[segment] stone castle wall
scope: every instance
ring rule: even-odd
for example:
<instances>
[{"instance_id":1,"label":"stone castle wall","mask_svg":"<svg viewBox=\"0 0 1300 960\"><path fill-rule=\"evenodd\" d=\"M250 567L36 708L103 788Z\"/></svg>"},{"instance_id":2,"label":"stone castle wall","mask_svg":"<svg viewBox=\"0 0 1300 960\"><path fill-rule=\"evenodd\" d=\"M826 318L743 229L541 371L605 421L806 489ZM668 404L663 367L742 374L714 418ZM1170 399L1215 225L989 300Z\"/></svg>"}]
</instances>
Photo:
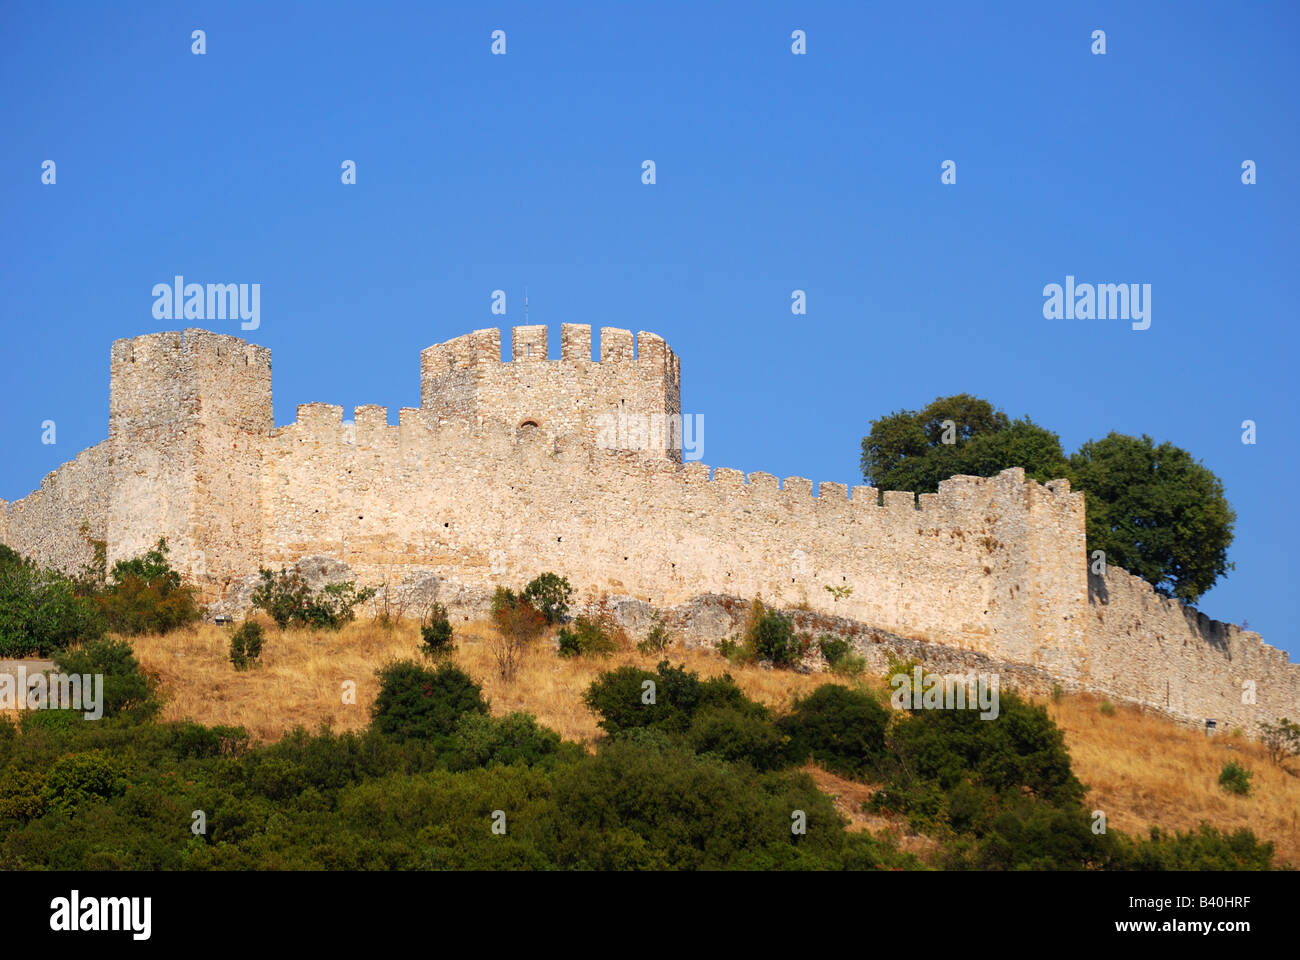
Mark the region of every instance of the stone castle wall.
<instances>
[{"instance_id":1,"label":"stone castle wall","mask_svg":"<svg viewBox=\"0 0 1300 960\"><path fill-rule=\"evenodd\" d=\"M1116 567L1091 580L1087 571L1083 497L1062 480L1040 486L1015 468L992 478L953 477L934 494L890 492L812 481L681 462L673 451L605 450L596 443L596 416L613 412L662 414L680 412L680 361L656 335L603 328L600 361L592 361L590 328L565 324L559 360L548 359L545 327L515 328L511 362L501 362L499 331L479 331L429 348L421 354L422 407L402 409L394 426L385 407L361 406L345 424L342 407L319 403L300 405L295 423L272 427L270 351L198 329L138 337L112 345L110 438L46 478L41 490L0 512L0 534L6 543L60 568L77 569L90 553L80 527L108 541L110 563L168 537L175 563L214 601L260 566L280 567L313 555L337 558L369 586L437 577L478 592L521 583L547 569L566 575L588 602L606 594L668 609L705 594L752 597L863 623L912 640L1023 668L1030 675L1143 703L1184 719L1210 717L1253 729L1254 720L1300 715L1300 667L1253 635L1206 619ZM1242 703L1246 680L1253 680L1257 703ZM826 587L852 588L838 601Z\"/></svg>"},{"instance_id":2,"label":"stone castle wall","mask_svg":"<svg viewBox=\"0 0 1300 960\"><path fill-rule=\"evenodd\" d=\"M107 540L111 480L109 443L102 442L81 452L74 460L64 464L44 478L40 488L22 499L11 503L0 500L0 541L29 556L41 565L76 574L93 561L92 539Z\"/></svg>"},{"instance_id":3,"label":"stone castle wall","mask_svg":"<svg viewBox=\"0 0 1300 960\"><path fill-rule=\"evenodd\" d=\"M1253 734L1255 720L1300 716L1300 664L1292 664L1285 652L1265 644L1259 634L1214 620L1177 600L1159 596L1147 582L1118 567L1108 565L1105 577L1090 575L1090 613L1087 656L1089 688L1121 698L1147 703L1173 715L1216 719L1221 730L1236 726Z\"/></svg>"},{"instance_id":4,"label":"stone castle wall","mask_svg":"<svg viewBox=\"0 0 1300 960\"><path fill-rule=\"evenodd\" d=\"M680 361L659 335L642 331L634 337L629 330L607 327L600 328L600 361L593 361L591 327L578 324L561 325L561 357L549 360L547 328L539 325L515 327L512 332L511 362L501 362L501 336L497 329L480 330L424 350L421 355L421 407L437 420L499 421L516 428L532 426L548 436L581 435L595 442L599 433L598 419L633 412L650 416L680 414ZM680 461L680 448L642 451Z\"/></svg>"},{"instance_id":5,"label":"stone castle wall","mask_svg":"<svg viewBox=\"0 0 1300 960\"><path fill-rule=\"evenodd\" d=\"M174 564L202 585L209 599L257 563L261 552L257 506L261 449L272 427L270 350L234 338L195 329L115 341L111 353L109 445L111 452L108 522L108 562L139 554L162 536L167 537Z\"/></svg>"}]
</instances>

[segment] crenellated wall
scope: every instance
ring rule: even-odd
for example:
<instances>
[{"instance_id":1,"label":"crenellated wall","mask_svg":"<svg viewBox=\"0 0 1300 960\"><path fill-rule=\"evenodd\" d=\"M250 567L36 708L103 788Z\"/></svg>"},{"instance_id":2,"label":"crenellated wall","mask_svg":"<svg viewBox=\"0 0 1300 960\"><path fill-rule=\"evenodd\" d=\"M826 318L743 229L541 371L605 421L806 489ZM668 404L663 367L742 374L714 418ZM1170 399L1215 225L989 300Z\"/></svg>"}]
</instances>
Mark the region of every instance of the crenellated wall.
<instances>
[{"instance_id":1,"label":"crenellated wall","mask_svg":"<svg viewBox=\"0 0 1300 960\"><path fill-rule=\"evenodd\" d=\"M533 426L551 437L576 434L595 444L601 429L597 419L627 413L669 416L680 413L680 361L659 335L642 331L635 336L626 329L602 327L600 331L600 360L593 362L591 329L588 325L562 324L560 359L549 360L547 327L535 325L512 328L510 362L501 362L501 331L494 329L479 330L428 348L421 353L421 407L437 420L499 421L513 428ZM681 461L681 448L669 447L643 453Z\"/></svg>"},{"instance_id":2,"label":"crenellated wall","mask_svg":"<svg viewBox=\"0 0 1300 960\"><path fill-rule=\"evenodd\" d=\"M350 427L338 406L300 406L297 422L274 432L265 450L262 472L263 548L268 563L287 564L313 552L337 556L367 579L380 581L397 569L431 572L477 586L526 580L544 568L560 571L591 593L624 593L652 603L677 603L704 592L725 593L804 603L916 636L1017 656L1027 663L1058 662L1067 671L1083 648L1088 588L1083 569L1062 551L1046 552L1028 564L1023 546L1037 536L1073 535L1082 529L1082 498L1062 482L1053 490L1026 481L1017 469L994 479L956 478L918 504L910 494L887 493L881 506L875 489L824 483L815 497L809 480L735 471L674 463L537 435L520 437L505 424L441 422L422 409L402 409L398 426L389 426L383 408L357 408ZM827 585L852 587L848 598L834 602Z\"/></svg>"},{"instance_id":3,"label":"crenellated wall","mask_svg":"<svg viewBox=\"0 0 1300 960\"><path fill-rule=\"evenodd\" d=\"M562 573L588 598L617 594L667 608L706 594L753 597L864 623L913 640L1021 666L1030 674L1150 705L1190 721L1210 717L1254 731L1254 720L1300 715L1300 667L1253 635L1209 620L1117 568L1088 578L1083 497L1062 479L1041 486L1015 468L988 479L955 476L930 495L886 491L811 480L681 462L672 452L604 449L596 441L595 417L620 409L631 414L680 412L680 364L656 335L602 328L599 361L592 360L590 327L564 324L560 360L550 360L545 327L514 328L511 362L500 361L501 332L484 329L429 348L421 354L422 406L402 409L394 426L383 406L359 406L346 423L341 406L302 404L292 425L272 427L269 350L196 329L120 340L112 346L110 438L49 476L39 491L0 512L0 538L46 563L75 570L89 557L81 527L108 540L110 560L138 553L166 535L176 564L216 600L249 573L323 555L345 561L364 583L378 585L434 575L475 589L518 584L547 569ZM837 600L826 587L852 590Z\"/></svg>"},{"instance_id":4,"label":"crenellated wall","mask_svg":"<svg viewBox=\"0 0 1300 960\"><path fill-rule=\"evenodd\" d=\"M1107 566L1105 576L1089 575L1091 621L1087 649L1088 674L1095 689L1125 699L1148 703L1174 715L1217 719L1220 730L1238 726L1252 733L1255 719L1300 716L1300 664L1291 664L1286 653L1264 643L1259 634L1214 620L1175 599L1159 596L1147 582L1116 566Z\"/></svg>"}]
</instances>

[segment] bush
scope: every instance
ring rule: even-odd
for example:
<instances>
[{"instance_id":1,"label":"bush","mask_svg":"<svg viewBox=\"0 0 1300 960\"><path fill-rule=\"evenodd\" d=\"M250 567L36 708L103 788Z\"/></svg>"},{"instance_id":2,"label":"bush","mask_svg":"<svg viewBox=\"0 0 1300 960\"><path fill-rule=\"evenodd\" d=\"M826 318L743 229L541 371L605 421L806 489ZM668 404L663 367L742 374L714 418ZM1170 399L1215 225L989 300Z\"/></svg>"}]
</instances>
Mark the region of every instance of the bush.
<instances>
[{"instance_id":1,"label":"bush","mask_svg":"<svg viewBox=\"0 0 1300 960\"><path fill-rule=\"evenodd\" d=\"M1261 739L1273 763L1281 765L1287 757L1300 755L1300 725L1283 716L1275 723L1260 721Z\"/></svg>"},{"instance_id":2,"label":"bush","mask_svg":"<svg viewBox=\"0 0 1300 960\"><path fill-rule=\"evenodd\" d=\"M843 657L833 665L831 672L838 676L853 677L861 676L866 671L867 663L865 657L850 653Z\"/></svg>"},{"instance_id":3,"label":"bush","mask_svg":"<svg viewBox=\"0 0 1300 960\"><path fill-rule=\"evenodd\" d=\"M1226 791L1241 796L1248 796L1250 792L1253 773L1234 761L1230 761L1222 767L1218 780L1220 787Z\"/></svg>"},{"instance_id":4,"label":"bush","mask_svg":"<svg viewBox=\"0 0 1300 960\"><path fill-rule=\"evenodd\" d=\"M719 652L730 661L739 663L752 662L756 660L767 661L777 668L795 667L811 645L810 637L796 637L789 617L765 607L761 600L755 599L751 603L739 643L729 638L719 642Z\"/></svg>"},{"instance_id":5,"label":"bush","mask_svg":"<svg viewBox=\"0 0 1300 960\"><path fill-rule=\"evenodd\" d=\"M39 568L35 563L20 556L8 547L0 546L0 657L47 656L76 642L99 639L104 635L107 625L101 612L93 601L76 595L73 582L58 572Z\"/></svg>"},{"instance_id":6,"label":"bush","mask_svg":"<svg viewBox=\"0 0 1300 960\"><path fill-rule=\"evenodd\" d=\"M673 735L685 734L698 711L711 707L727 707L749 715L766 716L765 708L747 699L728 674L701 682L697 673L686 671L684 666L673 667L664 659L653 672L627 665L601 674L588 688L583 697L584 703L602 719L597 724L612 736L636 728L654 728Z\"/></svg>"},{"instance_id":7,"label":"bush","mask_svg":"<svg viewBox=\"0 0 1300 960\"><path fill-rule=\"evenodd\" d=\"M263 647L264 633L260 624L252 620L247 620L233 632L231 638L229 656L232 663L237 670L244 670L258 662Z\"/></svg>"},{"instance_id":8,"label":"bush","mask_svg":"<svg viewBox=\"0 0 1300 960\"><path fill-rule=\"evenodd\" d=\"M796 702L791 713L779 721L778 726L789 738L790 758L798 763L809 757L829 771L852 778L863 779L877 768L885 752L885 734L890 714L872 695L833 684L823 684L807 697Z\"/></svg>"},{"instance_id":9,"label":"bush","mask_svg":"<svg viewBox=\"0 0 1300 960\"><path fill-rule=\"evenodd\" d=\"M1063 735L1043 707L1029 704L1012 691L1000 691L998 719L982 720L977 709L918 709L903 713L888 731L891 755L884 769L887 785L893 792L895 807L912 812L914 825L946 825L951 794L965 781L991 792L995 810L1006 810L1027 799L1071 812L1080 812L1085 789L1073 774Z\"/></svg>"},{"instance_id":10,"label":"bush","mask_svg":"<svg viewBox=\"0 0 1300 960\"><path fill-rule=\"evenodd\" d=\"M1109 700L1104 700L1100 705L1099 709L1101 714L1105 716L1113 716L1116 712L1113 704Z\"/></svg>"},{"instance_id":11,"label":"bush","mask_svg":"<svg viewBox=\"0 0 1300 960\"><path fill-rule=\"evenodd\" d=\"M495 617L500 613L517 605L520 599L510 587L498 586L495 590L491 602L491 613Z\"/></svg>"},{"instance_id":12,"label":"bush","mask_svg":"<svg viewBox=\"0 0 1300 960\"><path fill-rule=\"evenodd\" d=\"M155 694L154 682L143 673L130 645L126 641L110 639L97 639L55 657L56 664L61 672L72 674L103 674L103 716L110 717L126 714L142 719L155 715L159 707Z\"/></svg>"},{"instance_id":13,"label":"bush","mask_svg":"<svg viewBox=\"0 0 1300 960\"><path fill-rule=\"evenodd\" d=\"M421 635L425 654L436 660L450 655L454 651L453 630L445 606L435 601L430 607L426 617L421 626Z\"/></svg>"},{"instance_id":14,"label":"bush","mask_svg":"<svg viewBox=\"0 0 1300 960\"><path fill-rule=\"evenodd\" d=\"M1274 846L1273 842L1260 842L1251 830L1242 827L1230 834L1202 822L1196 831L1166 833L1156 826L1150 829L1149 839L1142 841L1125 840L1120 843L1122 853L1111 866L1116 869L1147 871L1161 870L1174 871L1202 870L1209 871L1248 870L1258 871L1271 869Z\"/></svg>"},{"instance_id":15,"label":"bush","mask_svg":"<svg viewBox=\"0 0 1300 960\"><path fill-rule=\"evenodd\" d=\"M196 588L182 584L180 573L172 568L167 558L168 550L166 539L159 539L155 547L140 556L114 563L111 573L112 582L95 598L106 618L110 630L129 636L151 633L163 633L200 619L204 613L198 602Z\"/></svg>"},{"instance_id":16,"label":"bush","mask_svg":"<svg viewBox=\"0 0 1300 960\"><path fill-rule=\"evenodd\" d=\"M552 824L558 865L582 870L832 868L841 865L837 858L847 839L830 798L820 793L806 776L784 772L760 774L711 758L699 758L683 747L636 743L620 738L602 747L596 756L579 765L561 768L556 778L554 801L557 812ZM797 835L791 831L791 810L803 810L807 818L807 834Z\"/></svg>"},{"instance_id":17,"label":"bush","mask_svg":"<svg viewBox=\"0 0 1300 960\"><path fill-rule=\"evenodd\" d=\"M355 608L373 597L377 591L373 588L357 589L354 582L328 584L318 591L312 591L298 572L282 570L277 574L262 567L259 571L261 581L252 596L253 608L265 611L281 630L292 624L314 628L340 629L344 624L355 619Z\"/></svg>"},{"instance_id":18,"label":"bush","mask_svg":"<svg viewBox=\"0 0 1300 960\"><path fill-rule=\"evenodd\" d=\"M45 809L44 788L46 780L44 773L11 764L0 776L0 823L9 820L26 821L40 817Z\"/></svg>"},{"instance_id":19,"label":"bush","mask_svg":"<svg viewBox=\"0 0 1300 960\"><path fill-rule=\"evenodd\" d=\"M643 654L660 655L665 654L671 644L671 636L663 623L661 614L657 612L652 615L652 625L645 638L637 643L637 651Z\"/></svg>"},{"instance_id":20,"label":"bush","mask_svg":"<svg viewBox=\"0 0 1300 960\"><path fill-rule=\"evenodd\" d=\"M458 722L455 733L455 741L463 766L484 766L521 763L528 766L533 766L555 756L560 751L562 740L558 733L539 726L533 716L525 712L515 712L499 719L483 713L472 712L463 715Z\"/></svg>"},{"instance_id":21,"label":"bush","mask_svg":"<svg viewBox=\"0 0 1300 960\"><path fill-rule=\"evenodd\" d=\"M767 717L726 707L714 707L697 713L687 734L687 742L697 754L712 754L728 762L746 762L759 771L774 770L787 765L786 747L782 735Z\"/></svg>"},{"instance_id":22,"label":"bush","mask_svg":"<svg viewBox=\"0 0 1300 960\"><path fill-rule=\"evenodd\" d=\"M528 583L522 592L522 598L539 611L550 625L558 623L567 616L572 589L567 579L547 571Z\"/></svg>"},{"instance_id":23,"label":"bush","mask_svg":"<svg viewBox=\"0 0 1300 960\"><path fill-rule=\"evenodd\" d=\"M617 650L626 639L625 633L606 616L596 617L579 616L574 623L572 629L568 627L561 628L557 635L560 656L568 657L594 655L607 656Z\"/></svg>"},{"instance_id":24,"label":"bush","mask_svg":"<svg viewBox=\"0 0 1300 960\"><path fill-rule=\"evenodd\" d=\"M818 647L829 666L833 666L851 652L851 646L848 641L828 634L818 638Z\"/></svg>"},{"instance_id":25,"label":"bush","mask_svg":"<svg viewBox=\"0 0 1300 960\"><path fill-rule=\"evenodd\" d=\"M494 600L494 619L496 627L496 635L489 638L489 645L497 662L499 674L505 682L512 682L519 663L526 649L541 636L546 627L546 618L525 600L511 596L509 602L503 597L500 605ZM504 588L498 588L499 597Z\"/></svg>"},{"instance_id":26,"label":"bush","mask_svg":"<svg viewBox=\"0 0 1300 960\"><path fill-rule=\"evenodd\" d=\"M47 809L67 812L88 801L107 800L124 792L126 787L121 763L103 750L92 750L87 752L65 755L57 760L48 773L43 789L42 798Z\"/></svg>"},{"instance_id":27,"label":"bush","mask_svg":"<svg viewBox=\"0 0 1300 960\"><path fill-rule=\"evenodd\" d=\"M867 666L865 658L853 653L849 641L829 635L823 635L818 641L818 645L832 672L842 676L857 676L862 674Z\"/></svg>"},{"instance_id":28,"label":"bush","mask_svg":"<svg viewBox=\"0 0 1300 960\"><path fill-rule=\"evenodd\" d=\"M488 714L488 706L478 685L463 671L448 662L430 670L415 661L396 661L379 669L380 691L372 708L373 727L385 735L399 741L412 740L446 741L452 736L461 718L470 713Z\"/></svg>"},{"instance_id":29,"label":"bush","mask_svg":"<svg viewBox=\"0 0 1300 960\"><path fill-rule=\"evenodd\" d=\"M797 664L808 645L806 640L802 641L795 636L790 618L774 611L765 611L746 638L758 659L770 661L775 667L788 668Z\"/></svg>"}]
</instances>

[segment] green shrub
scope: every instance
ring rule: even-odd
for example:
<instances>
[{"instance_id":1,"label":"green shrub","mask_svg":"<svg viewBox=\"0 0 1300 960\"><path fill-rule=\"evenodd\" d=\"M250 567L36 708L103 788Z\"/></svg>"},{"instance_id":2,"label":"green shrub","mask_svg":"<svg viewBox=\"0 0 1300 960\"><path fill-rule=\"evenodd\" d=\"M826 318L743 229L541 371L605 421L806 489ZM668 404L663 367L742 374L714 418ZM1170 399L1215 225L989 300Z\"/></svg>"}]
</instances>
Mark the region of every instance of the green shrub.
<instances>
[{"instance_id":1,"label":"green shrub","mask_svg":"<svg viewBox=\"0 0 1300 960\"><path fill-rule=\"evenodd\" d=\"M260 582L252 596L253 608L265 611L282 631L291 623L305 618L305 609L310 591L305 581L297 571L287 571L283 569L277 574L262 567L259 571Z\"/></svg>"},{"instance_id":2,"label":"green shrub","mask_svg":"<svg viewBox=\"0 0 1300 960\"><path fill-rule=\"evenodd\" d=\"M852 652L852 647L849 641L829 635L823 635L818 641L818 645L832 673L842 676L858 676L865 672L866 666L865 658Z\"/></svg>"},{"instance_id":3,"label":"green shrub","mask_svg":"<svg viewBox=\"0 0 1300 960\"><path fill-rule=\"evenodd\" d=\"M734 638L728 637L720 640L717 645L717 650L720 655L733 664L742 665L753 660L746 649Z\"/></svg>"},{"instance_id":4,"label":"green shrub","mask_svg":"<svg viewBox=\"0 0 1300 960\"><path fill-rule=\"evenodd\" d=\"M665 654L671 644L671 637L663 621L660 613L656 612L652 615L652 625L645 638L637 643L637 651L643 654L660 655Z\"/></svg>"},{"instance_id":5,"label":"green shrub","mask_svg":"<svg viewBox=\"0 0 1300 960\"><path fill-rule=\"evenodd\" d=\"M851 653L843 657L833 665L831 672L838 676L853 677L861 676L866 671L867 663L865 657Z\"/></svg>"},{"instance_id":6,"label":"green shrub","mask_svg":"<svg viewBox=\"0 0 1300 960\"><path fill-rule=\"evenodd\" d=\"M672 667L668 660L662 660L654 672L631 666L625 666L601 674L588 688L583 697L585 704L602 719L597 724L610 735L641 727L656 728L672 735L685 734L697 712L708 707L729 707L744 713L765 715L764 708L745 697L729 675L701 681L696 673L687 671L684 666Z\"/></svg>"},{"instance_id":7,"label":"green shrub","mask_svg":"<svg viewBox=\"0 0 1300 960\"><path fill-rule=\"evenodd\" d=\"M1300 723L1296 723L1283 716L1276 723L1265 721L1259 722L1262 741L1272 762L1281 765L1288 757L1300 755Z\"/></svg>"},{"instance_id":8,"label":"green shrub","mask_svg":"<svg viewBox=\"0 0 1300 960\"><path fill-rule=\"evenodd\" d=\"M1250 794L1253 772L1248 770L1234 760L1223 765L1218 780L1220 787L1226 791L1241 796L1246 796Z\"/></svg>"},{"instance_id":9,"label":"green shrub","mask_svg":"<svg viewBox=\"0 0 1300 960\"><path fill-rule=\"evenodd\" d=\"M818 639L818 646L828 665L832 667L851 652L850 641L827 634Z\"/></svg>"},{"instance_id":10,"label":"green shrub","mask_svg":"<svg viewBox=\"0 0 1300 960\"><path fill-rule=\"evenodd\" d=\"M150 633L163 633L200 619L204 613L198 602L196 588L182 584L181 574L172 568L167 558L168 550L166 539L159 539L155 547L140 556L116 562L111 569L111 581L95 599L104 614L110 630L128 636Z\"/></svg>"},{"instance_id":11,"label":"green shrub","mask_svg":"<svg viewBox=\"0 0 1300 960\"><path fill-rule=\"evenodd\" d=\"M560 769L555 781L553 831L557 864L583 870L683 869L687 870L829 868L843 866L839 858L847 839L830 798L818 791L808 777L783 771L763 774L713 758L700 758L684 747L634 742L620 737L601 747L596 757ZM795 834L791 828L793 810L803 811L807 821L807 834Z\"/></svg>"},{"instance_id":12,"label":"green shrub","mask_svg":"<svg viewBox=\"0 0 1300 960\"><path fill-rule=\"evenodd\" d=\"M57 811L70 811L84 802L107 800L124 792L126 787L121 762L102 749L61 756L52 766L46 778L42 795L46 808Z\"/></svg>"},{"instance_id":13,"label":"green shrub","mask_svg":"<svg viewBox=\"0 0 1300 960\"><path fill-rule=\"evenodd\" d=\"M1099 708L1101 714L1105 716L1113 716L1116 711L1114 705L1108 700L1103 700Z\"/></svg>"},{"instance_id":14,"label":"green shrub","mask_svg":"<svg viewBox=\"0 0 1300 960\"><path fill-rule=\"evenodd\" d=\"M767 717L751 712L745 712L729 707L712 707L697 713L687 734L686 741L697 754L711 754L729 762L746 762L759 771L774 770L787 765L786 746L782 735Z\"/></svg>"},{"instance_id":15,"label":"green shrub","mask_svg":"<svg viewBox=\"0 0 1300 960\"><path fill-rule=\"evenodd\" d=\"M767 661L777 668L787 668L795 666L811 646L811 637L796 636L790 618L765 606L758 598L751 602L740 640L725 639L719 643L719 652L732 662L741 663Z\"/></svg>"},{"instance_id":16,"label":"green shrub","mask_svg":"<svg viewBox=\"0 0 1300 960\"><path fill-rule=\"evenodd\" d=\"M607 656L619 649L621 643L626 641L626 634L607 616L594 617L578 616L571 627L562 627L557 634L560 655L566 657L595 655Z\"/></svg>"},{"instance_id":17,"label":"green shrub","mask_svg":"<svg viewBox=\"0 0 1300 960\"><path fill-rule=\"evenodd\" d=\"M46 779L45 775L39 771L11 764L0 776L0 823L9 820L27 821L41 816L45 808L44 790Z\"/></svg>"},{"instance_id":18,"label":"green shrub","mask_svg":"<svg viewBox=\"0 0 1300 960\"><path fill-rule=\"evenodd\" d=\"M484 713L473 712L462 715L455 729L455 743L463 766L490 766L496 764L522 764L532 766L552 758L560 752L562 741L559 734L538 725L535 718L526 712L516 712L498 719Z\"/></svg>"},{"instance_id":19,"label":"green shrub","mask_svg":"<svg viewBox=\"0 0 1300 960\"><path fill-rule=\"evenodd\" d=\"M758 659L770 661L777 668L787 668L796 665L809 644L807 640L796 637L790 620L787 616L774 611L765 611L745 640Z\"/></svg>"},{"instance_id":20,"label":"green shrub","mask_svg":"<svg viewBox=\"0 0 1300 960\"><path fill-rule=\"evenodd\" d=\"M56 655L54 659L60 671L70 674L103 674L103 716L110 717L128 714L138 719L146 719L155 715L160 706L156 698L154 681L143 673L130 645L125 640L99 639Z\"/></svg>"},{"instance_id":21,"label":"green shrub","mask_svg":"<svg viewBox=\"0 0 1300 960\"><path fill-rule=\"evenodd\" d=\"M890 713L870 694L833 684L823 684L807 697L796 701L790 714L780 720L777 725L789 739L790 758L797 763L809 757L829 771L861 780L875 770L885 753L885 733Z\"/></svg>"},{"instance_id":22,"label":"green shrub","mask_svg":"<svg viewBox=\"0 0 1300 960\"><path fill-rule=\"evenodd\" d=\"M77 595L73 582L59 572L39 568L35 563L20 556L10 548L0 546L0 657L47 656L79 641L99 639L104 635L107 625L102 613L93 601Z\"/></svg>"},{"instance_id":23,"label":"green shrub","mask_svg":"<svg viewBox=\"0 0 1300 960\"><path fill-rule=\"evenodd\" d=\"M502 586L496 586L491 602L491 613L495 617L503 612L514 608L520 601L519 596L510 588Z\"/></svg>"},{"instance_id":24,"label":"green shrub","mask_svg":"<svg viewBox=\"0 0 1300 960\"><path fill-rule=\"evenodd\" d=\"M298 572L282 570L277 574L264 568L259 570L260 582L252 596L253 608L265 611L282 631L291 624L313 628L338 629L355 618L355 608L373 597L377 591L370 587L358 589L353 581L325 585L318 591L313 591Z\"/></svg>"},{"instance_id":25,"label":"green shrub","mask_svg":"<svg viewBox=\"0 0 1300 960\"><path fill-rule=\"evenodd\" d=\"M1028 703L1012 691L1000 691L997 719L981 719L979 710L912 710L903 714L888 731L893 761L889 766L889 786L896 788L906 809L931 786L943 797L965 780L987 787L1008 803L1026 796L1063 809L1073 809L1083 801L1084 788L1070 768L1070 755L1065 746L1065 738L1044 707Z\"/></svg>"},{"instance_id":26,"label":"green shrub","mask_svg":"<svg viewBox=\"0 0 1300 960\"><path fill-rule=\"evenodd\" d=\"M1151 827L1149 837L1144 840L1122 839L1119 844L1120 853L1110 865L1114 869L1142 871L1186 871L1193 870L1216 871L1248 870L1257 871L1271 869L1274 850L1273 842L1260 842L1251 830L1242 827L1230 834L1202 822L1195 831L1168 833L1157 827Z\"/></svg>"},{"instance_id":27,"label":"green shrub","mask_svg":"<svg viewBox=\"0 0 1300 960\"><path fill-rule=\"evenodd\" d=\"M377 671L381 689L371 710L375 729L396 740L437 740L450 738L462 716L469 713L487 714L488 706L479 687L466 673L450 663L443 663L432 670L414 661L395 661Z\"/></svg>"},{"instance_id":28,"label":"green shrub","mask_svg":"<svg viewBox=\"0 0 1300 960\"><path fill-rule=\"evenodd\" d=\"M522 593L522 598L543 614L548 624L553 625L562 621L567 615L572 594L572 589L567 579L549 571L540 575L527 584Z\"/></svg>"},{"instance_id":29,"label":"green shrub","mask_svg":"<svg viewBox=\"0 0 1300 960\"><path fill-rule=\"evenodd\" d=\"M445 605L434 601L421 625L421 634L425 655L436 660L449 656L454 650L453 631Z\"/></svg>"},{"instance_id":30,"label":"green shrub","mask_svg":"<svg viewBox=\"0 0 1300 960\"><path fill-rule=\"evenodd\" d=\"M264 632L259 622L247 620L232 632L229 651L229 659L237 670L244 670L256 664L260 658L264 640Z\"/></svg>"}]
</instances>

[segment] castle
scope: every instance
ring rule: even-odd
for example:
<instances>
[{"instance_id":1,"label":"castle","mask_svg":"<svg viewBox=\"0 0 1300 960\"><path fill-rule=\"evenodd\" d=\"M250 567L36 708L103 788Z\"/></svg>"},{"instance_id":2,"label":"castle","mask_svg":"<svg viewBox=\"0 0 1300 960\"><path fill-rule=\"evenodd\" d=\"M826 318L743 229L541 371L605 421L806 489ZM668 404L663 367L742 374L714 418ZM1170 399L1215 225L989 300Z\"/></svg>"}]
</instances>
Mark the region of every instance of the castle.
<instances>
[{"instance_id":1,"label":"castle","mask_svg":"<svg viewBox=\"0 0 1300 960\"><path fill-rule=\"evenodd\" d=\"M221 602L261 567L280 568L314 555L346 563L362 585L432 576L482 591L551 570L565 575L584 598L618 595L662 610L703 595L754 597L859 623L1028 676L1148 705L1190 723L1214 717L1222 729L1300 714L1300 666L1250 632L1210 620L1117 567L1090 574L1085 546L1084 497L1062 479L1040 486L1013 468L993 478L954 477L923 495L823 482L814 497L811 480L685 463L677 446L596 442L610 416L680 417L681 362L659 335L602 327L596 361L589 326L563 324L559 359L549 359L546 326L513 328L511 362L502 362L499 330L480 330L425 349L420 358L421 407L401 409L395 426L382 406L359 406L345 423L341 407L316 402L299 406L295 423L275 428L272 415L270 351L234 337L193 329L118 340L111 346L109 437L45 477L39 490L12 504L0 501L0 541L46 565L74 572L92 560L91 539L106 541L109 562L136 555L166 536L174 560L210 602Z\"/></svg>"}]
</instances>

